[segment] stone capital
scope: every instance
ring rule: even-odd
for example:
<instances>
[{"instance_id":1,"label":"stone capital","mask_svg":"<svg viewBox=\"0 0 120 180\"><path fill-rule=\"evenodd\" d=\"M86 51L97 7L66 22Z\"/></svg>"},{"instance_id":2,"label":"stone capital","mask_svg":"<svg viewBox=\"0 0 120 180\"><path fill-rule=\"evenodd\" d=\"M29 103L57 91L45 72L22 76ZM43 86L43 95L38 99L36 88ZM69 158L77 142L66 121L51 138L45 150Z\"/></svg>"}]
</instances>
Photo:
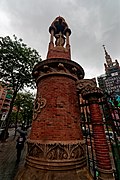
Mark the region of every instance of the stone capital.
<instances>
[{"instance_id":1,"label":"stone capital","mask_svg":"<svg viewBox=\"0 0 120 180\"><path fill-rule=\"evenodd\" d=\"M96 98L99 98L103 96L103 91L99 88L98 88L96 83L94 79L80 79L82 80L78 80L76 83L77 87L77 89L80 93L84 99L90 100L94 100L95 102Z\"/></svg>"}]
</instances>

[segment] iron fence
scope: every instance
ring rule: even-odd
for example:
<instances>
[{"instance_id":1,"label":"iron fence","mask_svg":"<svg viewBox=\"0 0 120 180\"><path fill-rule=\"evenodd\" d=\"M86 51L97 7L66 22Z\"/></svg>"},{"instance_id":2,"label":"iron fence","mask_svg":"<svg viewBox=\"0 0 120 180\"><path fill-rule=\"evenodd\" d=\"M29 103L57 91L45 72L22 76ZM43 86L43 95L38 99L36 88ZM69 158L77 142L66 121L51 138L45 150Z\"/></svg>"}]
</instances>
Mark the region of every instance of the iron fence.
<instances>
[{"instance_id":1,"label":"iron fence","mask_svg":"<svg viewBox=\"0 0 120 180\"><path fill-rule=\"evenodd\" d=\"M105 133L106 135L106 139L108 144L110 157L113 171L114 176L116 180L120 180L120 108L116 106L114 106L110 103L109 99L105 96L104 98L99 99L99 105L101 110L104 126ZM90 105L88 102L88 101L82 99L80 95L80 102L81 122L81 127L83 132L83 136L85 140L86 144L87 160L88 168L93 177L94 180L98 179L99 173L97 165L96 156L94 148L94 137L91 120L91 115L89 107Z\"/></svg>"}]
</instances>

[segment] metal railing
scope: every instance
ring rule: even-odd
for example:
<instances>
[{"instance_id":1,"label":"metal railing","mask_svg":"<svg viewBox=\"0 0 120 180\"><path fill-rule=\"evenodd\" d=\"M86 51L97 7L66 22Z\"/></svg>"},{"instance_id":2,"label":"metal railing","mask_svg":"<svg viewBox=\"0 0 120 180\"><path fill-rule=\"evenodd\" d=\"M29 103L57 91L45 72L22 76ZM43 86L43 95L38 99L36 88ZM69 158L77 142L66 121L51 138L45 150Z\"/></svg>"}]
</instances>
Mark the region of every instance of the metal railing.
<instances>
[{"instance_id":1,"label":"metal railing","mask_svg":"<svg viewBox=\"0 0 120 180\"><path fill-rule=\"evenodd\" d=\"M113 172L116 180L119 180L120 178L120 109L111 105L106 97L99 99L99 105L103 116L103 120L106 137L109 149L109 150L111 161ZM99 173L96 161L96 157L94 149L94 140L91 122L91 116L89 108L89 103L86 101L82 101L84 100L80 101L81 122L81 127L83 132L83 136L85 140L86 144L87 156L87 160L88 168L93 177L94 180L98 179Z\"/></svg>"}]
</instances>

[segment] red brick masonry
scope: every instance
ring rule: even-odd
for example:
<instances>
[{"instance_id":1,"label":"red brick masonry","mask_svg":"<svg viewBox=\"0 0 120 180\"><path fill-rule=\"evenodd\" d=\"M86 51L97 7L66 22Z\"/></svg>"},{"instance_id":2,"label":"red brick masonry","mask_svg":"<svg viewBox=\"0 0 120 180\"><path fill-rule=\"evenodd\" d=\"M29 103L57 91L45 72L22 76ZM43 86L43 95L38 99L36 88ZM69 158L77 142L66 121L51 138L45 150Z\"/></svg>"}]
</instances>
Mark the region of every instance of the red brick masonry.
<instances>
[{"instance_id":1,"label":"red brick masonry","mask_svg":"<svg viewBox=\"0 0 120 180\"><path fill-rule=\"evenodd\" d=\"M77 97L75 81L72 79L68 77L60 76L50 76L48 77L43 79L39 82L38 87L38 96L42 95L42 98L46 99L46 105L41 111L38 115L36 120L32 122L32 129L30 137L30 139L35 140L51 140L58 141L77 140L82 139L82 135L80 127L80 115L78 103L78 97Z\"/></svg>"}]
</instances>

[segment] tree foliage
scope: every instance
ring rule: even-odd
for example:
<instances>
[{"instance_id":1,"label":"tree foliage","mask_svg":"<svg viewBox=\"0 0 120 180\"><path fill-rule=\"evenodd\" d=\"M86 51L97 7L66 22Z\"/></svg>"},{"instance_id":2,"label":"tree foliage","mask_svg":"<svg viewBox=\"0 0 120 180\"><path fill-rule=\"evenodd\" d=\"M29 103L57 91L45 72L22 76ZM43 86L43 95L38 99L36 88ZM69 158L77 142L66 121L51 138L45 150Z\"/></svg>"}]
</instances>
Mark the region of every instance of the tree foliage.
<instances>
[{"instance_id":1,"label":"tree foliage","mask_svg":"<svg viewBox=\"0 0 120 180\"><path fill-rule=\"evenodd\" d=\"M15 128L17 128L17 123L19 122L21 125L24 121L25 125L29 126L31 124L32 120L33 112L34 98L35 98L33 94L29 92L24 92L26 93L21 92L19 93L18 93L14 102L15 111L14 109L12 112L10 118L11 119L10 122L11 123L15 124Z\"/></svg>"},{"instance_id":2,"label":"tree foliage","mask_svg":"<svg viewBox=\"0 0 120 180\"><path fill-rule=\"evenodd\" d=\"M2 80L11 84L14 91L18 91L23 89L25 86L29 86L32 87L33 85L32 71L33 67L37 62L41 61L40 55L38 53L35 49L32 49L22 42L22 39L16 39L18 38L14 35L12 40L9 36L3 37L0 38L0 76Z\"/></svg>"},{"instance_id":3,"label":"tree foliage","mask_svg":"<svg viewBox=\"0 0 120 180\"><path fill-rule=\"evenodd\" d=\"M31 123L32 119L33 112L34 100L34 96L33 94L29 92L24 92L26 93L18 93L17 95L17 99L16 97L15 103L14 103L17 108L17 111L18 109L20 113L22 118L21 119L22 123L24 121L26 125L29 125Z\"/></svg>"},{"instance_id":4,"label":"tree foliage","mask_svg":"<svg viewBox=\"0 0 120 180\"><path fill-rule=\"evenodd\" d=\"M9 123L9 118L12 111L14 101L19 90L21 90L25 87L32 87L34 86L34 82L32 76L32 70L34 66L37 62L41 61L41 58L37 51L34 49L32 49L25 44L23 43L22 39L19 39L14 35L12 40L9 36L4 37L0 37L0 78L3 82L7 82L9 85L10 86L11 84L13 91L13 95L8 114L6 120L6 131L7 131Z\"/></svg>"},{"instance_id":5,"label":"tree foliage","mask_svg":"<svg viewBox=\"0 0 120 180\"><path fill-rule=\"evenodd\" d=\"M31 125L33 113L34 98L35 98L33 94L29 92L21 92L19 93L18 93L14 102L14 107L12 112L10 116L10 125L8 126L13 127L15 127L15 137L16 135L16 130L19 124L20 125L24 125L24 127L22 126L24 129L26 125L27 128Z\"/></svg>"}]
</instances>

